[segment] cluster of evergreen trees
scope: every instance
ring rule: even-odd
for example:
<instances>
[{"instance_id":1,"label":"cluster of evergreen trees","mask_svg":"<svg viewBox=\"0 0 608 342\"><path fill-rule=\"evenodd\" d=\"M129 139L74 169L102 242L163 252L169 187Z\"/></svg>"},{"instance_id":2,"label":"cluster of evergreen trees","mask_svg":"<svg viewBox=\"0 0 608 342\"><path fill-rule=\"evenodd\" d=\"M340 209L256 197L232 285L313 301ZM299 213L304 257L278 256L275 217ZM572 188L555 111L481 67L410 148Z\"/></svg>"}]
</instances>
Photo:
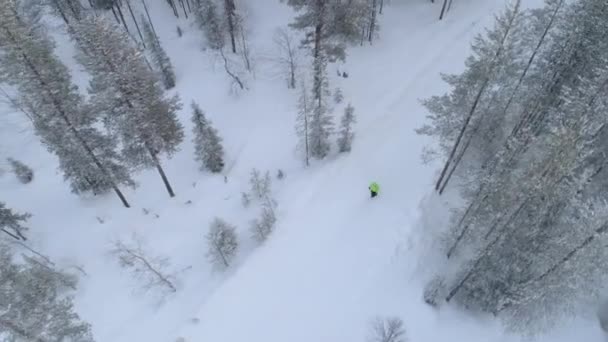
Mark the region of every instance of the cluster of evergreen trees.
<instances>
[{"instance_id":1,"label":"cluster of evergreen trees","mask_svg":"<svg viewBox=\"0 0 608 342\"><path fill-rule=\"evenodd\" d=\"M606 127L608 120L608 44L608 3L604 0L546 0L545 7L534 10L522 10L520 1L516 1L497 17L494 27L474 40L472 56L466 61L466 70L460 75L445 75L444 80L453 88L449 93L426 100L430 122L418 132L439 138L440 153L448 157L436 186L439 193L452 189L459 191L465 204L452 215L451 225L443 239L448 263L441 280L432 283L441 288L430 291L449 301L455 301L469 308L512 318L511 322L536 323L540 317L552 317L585 300L594 300L602 289L608 274L608 256L605 246L608 241L608 209L604 190L607 178L605 145L608 138Z\"/></svg>"},{"instance_id":2,"label":"cluster of evergreen trees","mask_svg":"<svg viewBox=\"0 0 608 342\"><path fill-rule=\"evenodd\" d=\"M90 75L87 101L72 81L69 70L54 53L54 45L40 21L42 8L39 2L2 0L0 14L0 81L14 86L19 94L15 102L29 114L37 135L49 151L57 156L65 179L70 183L73 192L79 194L90 192L98 194L114 191L126 207L130 206L120 187L136 187L131 172L144 168L156 168L169 194L173 198L174 192L162 166L161 157L174 155L185 136L176 114L182 108L178 96L168 97L159 81L168 89L175 85L175 74L150 21L142 20L145 39L151 52L156 70L152 69L139 48L129 37L129 33L105 18L85 11L65 12L80 2L66 1L51 2L54 8L65 17L69 33L77 49L77 60ZM211 126L197 130L197 159L201 149L207 149L205 163L212 172L221 172L223 165L223 153L217 133Z\"/></svg>"}]
</instances>

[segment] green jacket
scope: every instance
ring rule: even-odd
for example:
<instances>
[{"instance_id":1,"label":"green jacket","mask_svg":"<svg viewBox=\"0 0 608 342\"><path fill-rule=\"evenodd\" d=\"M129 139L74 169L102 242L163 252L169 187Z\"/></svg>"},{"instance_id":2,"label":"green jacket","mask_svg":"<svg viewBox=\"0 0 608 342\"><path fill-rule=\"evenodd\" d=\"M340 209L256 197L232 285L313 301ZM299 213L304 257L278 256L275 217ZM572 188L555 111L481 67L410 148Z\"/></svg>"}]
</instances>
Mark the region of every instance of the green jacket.
<instances>
[{"instance_id":1,"label":"green jacket","mask_svg":"<svg viewBox=\"0 0 608 342\"><path fill-rule=\"evenodd\" d=\"M369 187L370 190L376 193L379 193L380 188L378 184L379 183L373 182L372 182Z\"/></svg>"}]
</instances>

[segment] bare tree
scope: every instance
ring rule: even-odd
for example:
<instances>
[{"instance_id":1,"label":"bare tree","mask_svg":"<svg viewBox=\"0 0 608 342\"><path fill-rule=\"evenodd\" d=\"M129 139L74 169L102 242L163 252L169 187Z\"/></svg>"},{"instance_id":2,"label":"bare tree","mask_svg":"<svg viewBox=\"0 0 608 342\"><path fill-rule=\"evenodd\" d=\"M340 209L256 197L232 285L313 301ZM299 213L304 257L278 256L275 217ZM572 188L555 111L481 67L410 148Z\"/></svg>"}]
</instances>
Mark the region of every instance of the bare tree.
<instances>
[{"instance_id":1,"label":"bare tree","mask_svg":"<svg viewBox=\"0 0 608 342\"><path fill-rule=\"evenodd\" d=\"M403 321L397 317L388 317L384 318L378 317L373 320L371 327L371 333L368 340L370 342L407 342L406 332L405 330Z\"/></svg>"},{"instance_id":2,"label":"bare tree","mask_svg":"<svg viewBox=\"0 0 608 342\"><path fill-rule=\"evenodd\" d=\"M294 35L284 28L280 28L275 31L273 39L275 44L278 48L279 54L276 60L282 70L287 76L288 84L288 88L292 89L296 89L296 78L299 65L299 50Z\"/></svg>"},{"instance_id":3,"label":"bare tree","mask_svg":"<svg viewBox=\"0 0 608 342\"><path fill-rule=\"evenodd\" d=\"M134 235L132 244L126 244L122 241L118 240L113 243L113 248L110 253L117 257L121 266L132 271L135 277L141 279L143 288L147 290L154 288L160 288L173 293L177 291L174 282L174 276L166 271L170 264L168 258L152 256L145 251L141 239Z\"/></svg>"},{"instance_id":4,"label":"bare tree","mask_svg":"<svg viewBox=\"0 0 608 342\"><path fill-rule=\"evenodd\" d=\"M207 256L214 265L215 267L228 268L233 258L237 255L238 245L237 237L235 232L236 228L223 220L216 217L210 226L210 230L206 236L209 250L208 251Z\"/></svg>"}]
</instances>

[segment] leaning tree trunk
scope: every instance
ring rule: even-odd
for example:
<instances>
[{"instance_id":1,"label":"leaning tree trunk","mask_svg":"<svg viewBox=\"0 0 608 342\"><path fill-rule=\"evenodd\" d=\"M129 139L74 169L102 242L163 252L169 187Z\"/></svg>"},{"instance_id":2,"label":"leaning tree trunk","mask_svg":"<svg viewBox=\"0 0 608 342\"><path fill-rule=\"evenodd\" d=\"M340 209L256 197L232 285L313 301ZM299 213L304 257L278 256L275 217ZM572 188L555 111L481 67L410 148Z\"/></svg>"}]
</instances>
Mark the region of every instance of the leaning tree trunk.
<instances>
[{"instance_id":1,"label":"leaning tree trunk","mask_svg":"<svg viewBox=\"0 0 608 342\"><path fill-rule=\"evenodd\" d=\"M436 190L440 190L443 186L444 189L447 184L442 184L448 170L453 162L453 159L471 120L471 119L475 112L482 96L491 79L493 72L496 67L496 60L502 53L504 45L513 25L515 19L518 13L520 1L518 1L516 5L516 9L510 18L508 26L503 36L491 63L488 72L485 76L485 78L476 96L472 106L468 114L456 140L435 187Z\"/></svg>"},{"instance_id":2,"label":"leaning tree trunk","mask_svg":"<svg viewBox=\"0 0 608 342\"><path fill-rule=\"evenodd\" d=\"M157 155L152 149L148 148L150 155L154 162L156 168L160 175L170 197L175 197L175 194L163 169Z\"/></svg>"}]
</instances>

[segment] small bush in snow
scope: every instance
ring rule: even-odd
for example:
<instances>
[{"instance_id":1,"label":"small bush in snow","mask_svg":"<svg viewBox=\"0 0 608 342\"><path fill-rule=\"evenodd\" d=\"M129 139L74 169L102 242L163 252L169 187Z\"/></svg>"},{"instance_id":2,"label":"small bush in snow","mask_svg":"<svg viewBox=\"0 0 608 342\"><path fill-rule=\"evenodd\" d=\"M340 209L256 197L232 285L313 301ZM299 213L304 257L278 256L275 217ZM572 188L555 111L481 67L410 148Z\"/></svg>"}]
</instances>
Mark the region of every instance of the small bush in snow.
<instances>
[{"instance_id":1,"label":"small bush in snow","mask_svg":"<svg viewBox=\"0 0 608 342\"><path fill-rule=\"evenodd\" d=\"M264 199L270 194L271 190L271 180L270 173L267 171L262 179L260 171L254 168L251 172L250 182L251 190L252 195L259 199Z\"/></svg>"},{"instance_id":2,"label":"small bush in snow","mask_svg":"<svg viewBox=\"0 0 608 342\"><path fill-rule=\"evenodd\" d=\"M237 228L218 218L215 218L211 224L210 229L206 237L208 244L208 251L207 256L214 266L224 268L229 267L232 260L237 255L238 245L237 236L235 230Z\"/></svg>"},{"instance_id":3,"label":"small bush in snow","mask_svg":"<svg viewBox=\"0 0 608 342\"><path fill-rule=\"evenodd\" d=\"M131 244L126 244L119 240L114 242L113 247L110 253L117 257L121 266L128 269L133 272L134 276L142 281L142 286L145 291L153 288L160 288L169 292L177 292L176 287L174 285L174 277L165 271L170 265L168 257L158 257L152 256L144 250L141 240L135 235Z\"/></svg>"},{"instance_id":4,"label":"small bush in snow","mask_svg":"<svg viewBox=\"0 0 608 342\"><path fill-rule=\"evenodd\" d=\"M183 36L183 32L180 26L177 26L177 31L178 37L182 38L181 37Z\"/></svg>"},{"instance_id":5,"label":"small bush in snow","mask_svg":"<svg viewBox=\"0 0 608 342\"><path fill-rule=\"evenodd\" d=\"M8 157L8 161L12 168L13 172L20 182L24 184L30 183L33 180L34 174L32 169L23 163L17 160Z\"/></svg>"},{"instance_id":6,"label":"small bush in snow","mask_svg":"<svg viewBox=\"0 0 608 342\"><path fill-rule=\"evenodd\" d=\"M285 174L284 174L283 170L279 169L277 172L277 179L279 180L283 180L285 178Z\"/></svg>"},{"instance_id":7,"label":"small bush in snow","mask_svg":"<svg viewBox=\"0 0 608 342\"><path fill-rule=\"evenodd\" d=\"M252 221L251 228L252 235L255 240L259 243L264 242L273 231L276 223L276 218L274 209L274 205L273 201L269 199L263 203L261 214L260 218Z\"/></svg>"},{"instance_id":8,"label":"small bush in snow","mask_svg":"<svg viewBox=\"0 0 608 342\"><path fill-rule=\"evenodd\" d=\"M407 340L406 333L403 322L400 318L396 317L390 317L382 318L378 317L372 322L371 329L371 333L368 340L370 342L406 342Z\"/></svg>"}]
</instances>

